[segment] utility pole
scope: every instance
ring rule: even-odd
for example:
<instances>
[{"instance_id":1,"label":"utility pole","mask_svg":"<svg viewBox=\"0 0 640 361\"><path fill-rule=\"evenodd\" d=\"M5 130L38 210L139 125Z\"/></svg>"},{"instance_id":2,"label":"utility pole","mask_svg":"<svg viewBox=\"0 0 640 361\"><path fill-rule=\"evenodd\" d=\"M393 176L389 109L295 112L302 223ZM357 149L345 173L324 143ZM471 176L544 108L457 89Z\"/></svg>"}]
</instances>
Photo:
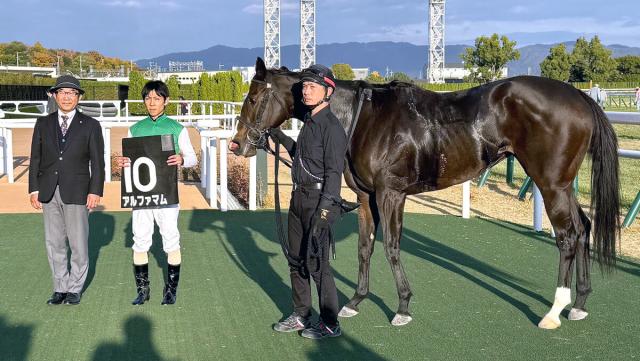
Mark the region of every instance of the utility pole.
<instances>
[{"instance_id":1,"label":"utility pole","mask_svg":"<svg viewBox=\"0 0 640 361\"><path fill-rule=\"evenodd\" d=\"M80 70L80 74L81 76L83 71L82 66L82 55L79 56Z\"/></svg>"},{"instance_id":2,"label":"utility pole","mask_svg":"<svg viewBox=\"0 0 640 361\"><path fill-rule=\"evenodd\" d=\"M16 65L18 68L19 64L19 52L16 52Z\"/></svg>"}]
</instances>

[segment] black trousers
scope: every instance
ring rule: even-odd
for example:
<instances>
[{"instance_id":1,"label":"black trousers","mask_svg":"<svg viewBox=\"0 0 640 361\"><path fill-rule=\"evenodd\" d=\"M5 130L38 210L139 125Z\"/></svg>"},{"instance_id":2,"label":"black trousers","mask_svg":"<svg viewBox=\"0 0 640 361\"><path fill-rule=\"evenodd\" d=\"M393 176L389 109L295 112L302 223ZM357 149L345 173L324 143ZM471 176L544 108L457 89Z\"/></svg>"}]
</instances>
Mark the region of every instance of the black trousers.
<instances>
[{"instance_id":1,"label":"black trousers","mask_svg":"<svg viewBox=\"0 0 640 361\"><path fill-rule=\"evenodd\" d=\"M299 188L293 191L288 216L288 238L290 254L303 259L307 259L307 252L313 217L320 200L320 190L311 189L309 190ZM307 266L317 288L319 303L320 318L327 326L337 326L338 303L336 287L331 267L329 263L330 243L328 239L321 243L320 259L314 258L309 259ZM310 278L304 276L298 267L289 264L294 311L305 318L310 315L312 304Z\"/></svg>"}]
</instances>

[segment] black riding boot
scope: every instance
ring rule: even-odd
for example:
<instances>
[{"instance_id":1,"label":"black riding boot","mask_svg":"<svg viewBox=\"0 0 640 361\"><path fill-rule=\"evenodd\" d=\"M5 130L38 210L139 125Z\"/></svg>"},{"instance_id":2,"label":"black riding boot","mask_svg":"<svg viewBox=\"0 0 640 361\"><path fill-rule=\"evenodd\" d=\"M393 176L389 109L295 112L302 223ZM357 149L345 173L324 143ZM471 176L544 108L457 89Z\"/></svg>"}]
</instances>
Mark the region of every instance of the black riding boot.
<instances>
[{"instance_id":1,"label":"black riding boot","mask_svg":"<svg viewBox=\"0 0 640 361\"><path fill-rule=\"evenodd\" d=\"M172 265L168 264L168 281L165 285L163 293L165 294L161 303L163 305L169 304L173 304L176 302L177 290L179 280L180 272L180 265Z\"/></svg>"},{"instance_id":2,"label":"black riding boot","mask_svg":"<svg viewBox=\"0 0 640 361\"><path fill-rule=\"evenodd\" d=\"M134 265L134 272L137 291L137 295L136 299L131 303L134 305L141 305L150 299L149 275L148 272L148 263L143 265Z\"/></svg>"}]
</instances>

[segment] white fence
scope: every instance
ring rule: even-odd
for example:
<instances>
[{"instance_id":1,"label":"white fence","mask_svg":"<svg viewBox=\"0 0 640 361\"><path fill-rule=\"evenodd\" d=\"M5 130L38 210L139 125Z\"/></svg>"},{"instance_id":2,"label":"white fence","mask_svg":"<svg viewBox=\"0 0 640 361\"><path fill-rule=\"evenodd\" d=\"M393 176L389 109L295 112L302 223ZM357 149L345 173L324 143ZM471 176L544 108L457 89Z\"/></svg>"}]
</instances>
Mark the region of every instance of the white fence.
<instances>
[{"instance_id":1,"label":"white fence","mask_svg":"<svg viewBox=\"0 0 640 361\"><path fill-rule=\"evenodd\" d=\"M236 110L241 103L219 102L226 104L224 108L229 110L229 114L217 115L209 114L199 115L171 116L199 130L201 138L201 186L206 189L206 195L210 201L210 206L225 211L230 207L227 202L228 196L228 179L227 158L229 142L235 132L235 122ZM18 128L33 128L36 119L23 119L19 120L0 120L0 151L2 155L2 164L0 164L0 172L6 174L10 183L14 182L13 169L12 130ZM143 117L123 116L116 117L99 117L102 126L105 139L110 139L110 129L114 127L128 127ZM257 193L256 170L256 160L254 156L250 159L249 176L249 210L257 210L256 197ZM606 112L612 123L640 125L640 113L618 112ZM470 218L470 181L462 183L462 218ZM538 192L534 192L534 224L537 230L542 230L542 199ZM105 141L105 160L107 181L110 181L110 143ZM285 130L286 135L296 138L299 132L297 120L292 123L292 130ZM619 155L640 158L640 151L621 149ZM192 102L192 104L200 104L204 109L218 102ZM210 130L218 125L228 129ZM220 184L216 184L219 172ZM220 196L220 205L216 202Z\"/></svg>"}]
</instances>

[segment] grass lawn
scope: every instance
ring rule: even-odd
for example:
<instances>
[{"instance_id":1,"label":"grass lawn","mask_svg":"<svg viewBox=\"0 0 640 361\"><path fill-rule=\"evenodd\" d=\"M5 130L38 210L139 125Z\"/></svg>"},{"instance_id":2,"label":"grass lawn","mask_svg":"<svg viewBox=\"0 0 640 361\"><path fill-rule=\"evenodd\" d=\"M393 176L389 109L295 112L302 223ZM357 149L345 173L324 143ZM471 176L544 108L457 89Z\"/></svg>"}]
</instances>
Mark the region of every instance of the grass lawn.
<instances>
[{"instance_id":1,"label":"grass lawn","mask_svg":"<svg viewBox=\"0 0 640 361\"><path fill-rule=\"evenodd\" d=\"M611 277L603 277L596 266L593 270L593 293L587 304L590 315L585 321L570 322L564 318L560 329L553 331L538 330L537 323L551 305L555 289L558 254L552 239L521 226L476 218L467 220L451 216L406 214L401 256L414 294L410 307L415 321L401 328L389 325L398 303L395 285L380 240L372 259L370 297L361 304L359 316L342 320L343 337L318 342L301 338L298 334L276 334L270 326L291 310L288 270L276 239L272 212L182 211L180 221L183 250L183 264L177 305L160 306L165 258L157 239L150 254L151 301L140 307L129 305L135 294L131 262L130 212L91 214L90 258L92 264L80 306L46 306L51 290L50 272L44 248L42 215L0 215L0 261L4 278L0 285L0 356L1 360L549 360L554 359L615 360L640 358L640 315L638 308L640 289L640 262L622 258ZM338 258L333 263L341 305L352 295L357 281L356 216L348 215L336 228Z\"/></svg>"}]
</instances>

